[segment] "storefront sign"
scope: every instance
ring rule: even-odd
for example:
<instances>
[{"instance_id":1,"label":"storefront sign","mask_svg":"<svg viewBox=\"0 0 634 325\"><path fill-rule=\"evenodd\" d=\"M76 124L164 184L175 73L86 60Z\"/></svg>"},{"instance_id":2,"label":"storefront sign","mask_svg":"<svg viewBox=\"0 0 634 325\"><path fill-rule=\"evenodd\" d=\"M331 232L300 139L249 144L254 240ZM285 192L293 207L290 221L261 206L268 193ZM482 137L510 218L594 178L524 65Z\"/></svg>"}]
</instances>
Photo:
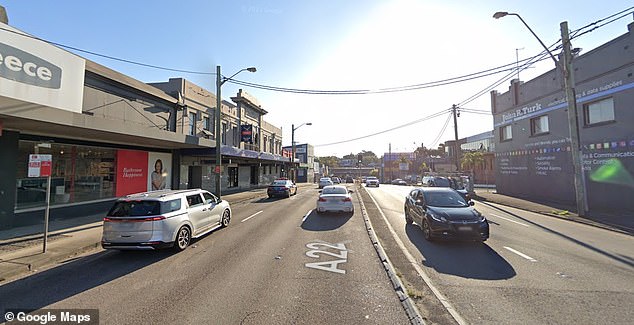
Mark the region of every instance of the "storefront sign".
<instances>
[{"instance_id":1,"label":"storefront sign","mask_svg":"<svg viewBox=\"0 0 634 325\"><path fill-rule=\"evenodd\" d=\"M250 125L242 125L240 126L241 132L241 141L244 142L249 143L253 143L252 125L248 124Z\"/></svg>"},{"instance_id":2,"label":"storefront sign","mask_svg":"<svg viewBox=\"0 0 634 325\"><path fill-rule=\"evenodd\" d=\"M0 22L0 96L12 98L23 101L80 113L82 108L85 66L85 60L80 57L37 39L31 37L18 30Z\"/></svg>"},{"instance_id":3,"label":"storefront sign","mask_svg":"<svg viewBox=\"0 0 634 325\"><path fill-rule=\"evenodd\" d=\"M28 173L28 177L46 177L51 176L52 166L52 155L47 155L31 154L29 156Z\"/></svg>"}]
</instances>

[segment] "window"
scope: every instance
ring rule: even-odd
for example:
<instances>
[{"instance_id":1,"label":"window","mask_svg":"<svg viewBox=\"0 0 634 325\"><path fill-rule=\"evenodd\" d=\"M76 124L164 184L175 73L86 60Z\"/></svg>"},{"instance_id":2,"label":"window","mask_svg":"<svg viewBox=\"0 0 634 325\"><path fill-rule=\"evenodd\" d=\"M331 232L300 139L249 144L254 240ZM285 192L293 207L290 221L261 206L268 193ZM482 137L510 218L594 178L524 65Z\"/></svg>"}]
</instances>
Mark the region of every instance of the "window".
<instances>
[{"instance_id":1,"label":"window","mask_svg":"<svg viewBox=\"0 0 634 325\"><path fill-rule=\"evenodd\" d=\"M222 132L221 143L225 145L226 145L227 135L227 124L226 122L222 122Z\"/></svg>"},{"instance_id":2,"label":"window","mask_svg":"<svg viewBox=\"0 0 634 325\"><path fill-rule=\"evenodd\" d=\"M209 131L210 129L210 118L208 116L204 116L206 117L203 117L203 129Z\"/></svg>"},{"instance_id":3,"label":"window","mask_svg":"<svg viewBox=\"0 0 634 325\"><path fill-rule=\"evenodd\" d=\"M512 125L508 125L500 128L500 140L503 141L508 141L512 139Z\"/></svg>"},{"instance_id":4,"label":"window","mask_svg":"<svg viewBox=\"0 0 634 325\"><path fill-rule=\"evenodd\" d=\"M189 130L188 134L191 135L195 135L196 133L196 112L190 112L188 113L189 123Z\"/></svg>"},{"instance_id":5,"label":"window","mask_svg":"<svg viewBox=\"0 0 634 325\"><path fill-rule=\"evenodd\" d=\"M531 126L531 135L535 136L536 135L548 134L549 130L548 116L544 115L542 116L538 117L530 120Z\"/></svg>"},{"instance_id":6,"label":"window","mask_svg":"<svg viewBox=\"0 0 634 325\"><path fill-rule=\"evenodd\" d=\"M265 152L267 151L267 147L268 139L266 135L265 134L263 143L263 147L262 151Z\"/></svg>"},{"instance_id":7,"label":"window","mask_svg":"<svg viewBox=\"0 0 634 325\"><path fill-rule=\"evenodd\" d=\"M203 201L199 193L194 195L190 195L186 197L188 202L188 206L191 207L192 207L204 204L203 203Z\"/></svg>"},{"instance_id":8,"label":"window","mask_svg":"<svg viewBox=\"0 0 634 325\"><path fill-rule=\"evenodd\" d=\"M596 102L585 105L584 107L585 125L591 125L600 123L613 121L615 120L614 111L614 104L612 98L608 98Z\"/></svg>"}]
</instances>

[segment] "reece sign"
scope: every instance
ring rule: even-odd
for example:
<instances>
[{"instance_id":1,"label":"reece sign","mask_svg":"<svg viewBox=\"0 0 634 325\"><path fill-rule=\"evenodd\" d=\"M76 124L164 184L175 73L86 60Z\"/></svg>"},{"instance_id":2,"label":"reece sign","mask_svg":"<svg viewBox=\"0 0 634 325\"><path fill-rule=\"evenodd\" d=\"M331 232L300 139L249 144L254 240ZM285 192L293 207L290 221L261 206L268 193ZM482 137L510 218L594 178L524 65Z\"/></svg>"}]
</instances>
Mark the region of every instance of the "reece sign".
<instances>
[{"instance_id":1,"label":"reece sign","mask_svg":"<svg viewBox=\"0 0 634 325\"><path fill-rule=\"evenodd\" d=\"M23 101L80 113L82 109L84 74L85 70L85 60L77 56L45 42L34 38L4 24L0 24L0 96L12 98Z\"/></svg>"}]
</instances>

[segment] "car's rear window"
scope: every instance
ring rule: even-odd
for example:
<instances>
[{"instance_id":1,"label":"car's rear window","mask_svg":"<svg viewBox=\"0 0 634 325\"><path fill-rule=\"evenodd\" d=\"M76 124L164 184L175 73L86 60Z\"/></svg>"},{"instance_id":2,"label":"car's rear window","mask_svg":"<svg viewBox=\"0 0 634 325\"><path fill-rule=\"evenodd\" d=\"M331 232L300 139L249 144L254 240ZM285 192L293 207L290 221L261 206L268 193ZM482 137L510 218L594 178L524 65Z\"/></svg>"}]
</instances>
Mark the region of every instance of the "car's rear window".
<instances>
[{"instance_id":1,"label":"car's rear window","mask_svg":"<svg viewBox=\"0 0 634 325\"><path fill-rule=\"evenodd\" d=\"M283 180L277 180L273 182L272 185L286 185L287 181Z\"/></svg>"},{"instance_id":2,"label":"car's rear window","mask_svg":"<svg viewBox=\"0 0 634 325\"><path fill-rule=\"evenodd\" d=\"M322 194L347 194L347 190L346 188L342 188L337 187L333 188L325 188L322 192Z\"/></svg>"},{"instance_id":3,"label":"car's rear window","mask_svg":"<svg viewBox=\"0 0 634 325\"><path fill-rule=\"evenodd\" d=\"M109 212L107 216L120 217L127 217L140 216L157 215L174 211L178 211L181 207L181 203L180 199L177 199L164 202L149 200L125 201L120 201L116 202Z\"/></svg>"}]
</instances>

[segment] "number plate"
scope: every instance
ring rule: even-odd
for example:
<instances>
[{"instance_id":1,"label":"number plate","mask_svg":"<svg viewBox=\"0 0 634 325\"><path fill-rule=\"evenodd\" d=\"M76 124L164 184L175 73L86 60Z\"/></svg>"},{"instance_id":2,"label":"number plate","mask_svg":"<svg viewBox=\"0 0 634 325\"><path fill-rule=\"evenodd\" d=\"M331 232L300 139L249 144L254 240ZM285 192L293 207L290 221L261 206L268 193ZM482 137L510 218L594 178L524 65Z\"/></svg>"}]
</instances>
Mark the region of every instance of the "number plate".
<instances>
[{"instance_id":1,"label":"number plate","mask_svg":"<svg viewBox=\"0 0 634 325\"><path fill-rule=\"evenodd\" d=\"M471 226L458 226L457 230L458 229L460 231L470 231L472 230Z\"/></svg>"}]
</instances>

